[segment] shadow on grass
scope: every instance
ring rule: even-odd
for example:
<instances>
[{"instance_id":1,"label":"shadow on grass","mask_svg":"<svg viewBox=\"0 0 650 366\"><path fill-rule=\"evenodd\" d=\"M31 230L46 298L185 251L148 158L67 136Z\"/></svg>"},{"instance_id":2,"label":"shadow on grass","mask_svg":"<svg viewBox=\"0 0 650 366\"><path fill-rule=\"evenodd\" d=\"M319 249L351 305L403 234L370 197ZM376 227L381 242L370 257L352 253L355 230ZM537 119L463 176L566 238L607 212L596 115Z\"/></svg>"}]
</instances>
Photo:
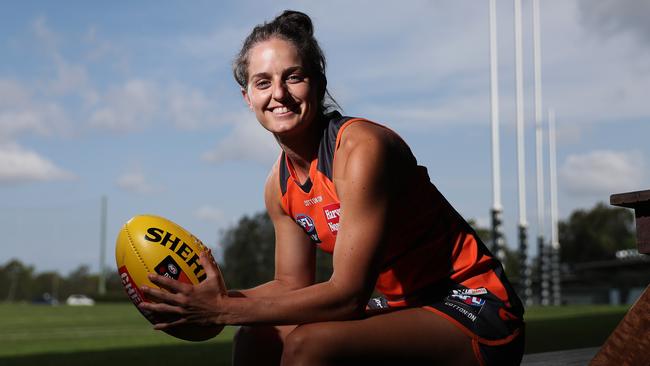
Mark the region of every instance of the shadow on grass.
<instances>
[{"instance_id":1,"label":"shadow on grass","mask_svg":"<svg viewBox=\"0 0 650 366\"><path fill-rule=\"evenodd\" d=\"M615 313L613 314L608 314L586 315L555 319L533 320L527 321L526 330L526 354L533 353L570 349L601 346L625 315L625 313Z\"/></svg>"},{"instance_id":2,"label":"shadow on grass","mask_svg":"<svg viewBox=\"0 0 650 366\"><path fill-rule=\"evenodd\" d=\"M193 343L133 348L119 348L97 351L83 351L71 353L47 353L28 355L0 357L0 365L5 366L97 366L134 365L138 366L185 365L231 365L231 342L210 342L208 343ZM561 318L528 320L526 330L526 354L589 347L594 347L602 345L624 316L624 313L586 315Z\"/></svg>"},{"instance_id":3,"label":"shadow on grass","mask_svg":"<svg viewBox=\"0 0 650 366\"><path fill-rule=\"evenodd\" d=\"M139 348L119 348L97 351L87 351L71 353L52 353L7 357L0 357L0 365L7 366L87 366L109 366L122 365L126 366L133 365L139 366L184 365L209 365L218 366L231 364L231 349L232 345L229 341L221 343L205 343L143 347Z\"/></svg>"}]
</instances>

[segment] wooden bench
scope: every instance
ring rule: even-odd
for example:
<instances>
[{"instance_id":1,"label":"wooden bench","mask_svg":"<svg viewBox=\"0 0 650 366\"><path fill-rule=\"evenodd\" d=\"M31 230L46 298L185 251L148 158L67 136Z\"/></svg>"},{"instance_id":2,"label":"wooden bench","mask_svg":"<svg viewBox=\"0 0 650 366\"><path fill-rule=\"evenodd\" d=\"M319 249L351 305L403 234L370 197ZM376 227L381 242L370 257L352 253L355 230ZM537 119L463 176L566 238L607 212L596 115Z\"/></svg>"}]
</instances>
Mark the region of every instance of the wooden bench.
<instances>
[{"instance_id":1,"label":"wooden bench","mask_svg":"<svg viewBox=\"0 0 650 366\"><path fill-rule=\"evenodd\" d=\"M575 366L580 365L601 366L605 365L626 366L650 366L650 287L649 285L628 311L625 316L601 347L567 350L524 355L521 365L530 366ZM610 204L635 209L637 245L640 254L650 255L650 190L610 195Z\"/></svg>"},{"instance_id":2,"label":"wooden bench","mask_svg":"<svg viewBox=\"0 0 650 366\"><path fill-rule=\"evenodd\" d=\"M590 363L591 366L612 365L620 366L635 365L650 365L650 287L646 287L644 292L628 311L625 316L605 342ZM650 190L634 192L615 194L610 197L610 204L635 209L635 214L638 252L646 255L650 254Z\"/></svg>"},{"instance_id":3,"label":"wooden bench","mask_svg":"<svg viewBox=\"0 0 650 366\"><path fill-rule=\"evenodd\" d=\"M587 365L598 351L599 347L590 347L592 348L573 349L569 350L546 352L524 355L521 365L524 366L582 366Z\"/></svg>"}]
</instances>

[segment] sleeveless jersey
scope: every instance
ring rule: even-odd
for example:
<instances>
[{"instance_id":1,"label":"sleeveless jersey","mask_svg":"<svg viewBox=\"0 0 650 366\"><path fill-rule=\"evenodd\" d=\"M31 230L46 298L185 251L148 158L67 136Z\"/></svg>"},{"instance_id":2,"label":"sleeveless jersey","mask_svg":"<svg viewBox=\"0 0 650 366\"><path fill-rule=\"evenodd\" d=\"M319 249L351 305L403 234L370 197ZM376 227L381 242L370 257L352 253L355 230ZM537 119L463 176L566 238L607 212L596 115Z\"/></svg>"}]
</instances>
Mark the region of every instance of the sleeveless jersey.
<instances>
[{"instance_id":1,"label":"sleeveless jersey","mask_svg":"<svg viewBox=\"0 0 650 366\"><path fill-rule=\"evenodd\" d=\"M391 306L405 306L416 304L427 294L452 287L458 288L487 290L506 304L521 305L519 300L505 277L501 264L493 257L471 228L430 181L426 168L418 165L409 149L414 166L400 178L401 196L398 203L391 206L388 215L389 225L387 245L382 258L380 271L375 288L384 295ZM305 232L314 244L329 254L334 250L339 229L340 203L332 178L334 156L345 128L353 123L375 123L364 119L343 117L337 111L328 115L321 139L317 157L311 163L308 180L302 185L295 179L296 175L290 160L282 152L278 166L283 209Z\"/></svg>"}]
</instances>

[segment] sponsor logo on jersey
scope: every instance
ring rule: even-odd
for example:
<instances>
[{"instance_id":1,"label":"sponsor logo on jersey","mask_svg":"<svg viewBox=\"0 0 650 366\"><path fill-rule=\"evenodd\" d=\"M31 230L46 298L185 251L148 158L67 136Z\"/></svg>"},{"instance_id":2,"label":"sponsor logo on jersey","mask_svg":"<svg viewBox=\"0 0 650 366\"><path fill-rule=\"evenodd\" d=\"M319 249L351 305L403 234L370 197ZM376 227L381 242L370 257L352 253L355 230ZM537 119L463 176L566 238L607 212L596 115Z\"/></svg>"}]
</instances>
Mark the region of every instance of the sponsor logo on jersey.
<instances>
[{"instance_id":1,"label":"sponsor logo on jersey","mask_svg":"<svg viewBox=\"0 0 650 366\"><path fill-rule=\"evenodd\" d=\"M444 304L457 311L469 319L470 321L475 322L477 318L477 315L470 311L454 303L446 301Z\"/></svg>"},{"instance_id":2,"label":"sponsor logo on jersey","mask_svg":"<svg viewBox=\"0 0 650 366\"><path fill-rule=\"evenodd\" d=\"M466 289L460 289L452 290L453 295L454 294L463 295L469 295L474 296L479 295L483 295L488 293L487 289L486 289L482 287L481 288L471 289L470 288Z\"/></svg>"},{"instance_id":3,"label":"sponsor logo on jersey","mask_svg":"<svg viewBox=\"0 0 650 366\"><path fill-rule=\"evenodd\" d=\"M458 300L468 305L479 307L483 306L485 303L485 299L480 298L475 296L456 294L451 294L450 297Z\"/></svg>"},{"instance_id":4,"label":"sponsor logo on jersey","mask_svg":"<svg viewBox=\"0 0 650 366\"><path fill-rule=\"evenodd\" d=\"M307 207L319 203L323 201L323 197L321 195L305 200L304 201L304 205Z\"/></svg>"},{"instance_id":5,"label":"sponsor logo on jersey","mask_svg":"<svg viewBox=\"0 0 650 366\"><path fill-rule=\"evenodd\" d=\"M312 218L305 214L298 214L295 219L296 223L301 226L310 238L314 243L321 243L317 233L315 224Z\"/></svg>"},{"instance_id":6,"label":"sponsor logo on jersey","mask_svg":"<svg viewBox=\"0 0 650 366\"><path fill-rule=\"evenodd\" d=\"M340 219L340 203L335 203L323 207L323 211L326 218L327 223L330 230L336 236L340 227L339 219Z\"/></svg>"},{"instance_id":7,"label":"sponsor logo on jersey","mask_svg":"<svg viewBox=\"0 0 650 366\"><path fill-rule=\"evenodd\" d=\"M376 298L371 298L367 305L368 309L385 309L389 308L387 301L384 297L374 297Z\"/></svg>"}]
</instances>

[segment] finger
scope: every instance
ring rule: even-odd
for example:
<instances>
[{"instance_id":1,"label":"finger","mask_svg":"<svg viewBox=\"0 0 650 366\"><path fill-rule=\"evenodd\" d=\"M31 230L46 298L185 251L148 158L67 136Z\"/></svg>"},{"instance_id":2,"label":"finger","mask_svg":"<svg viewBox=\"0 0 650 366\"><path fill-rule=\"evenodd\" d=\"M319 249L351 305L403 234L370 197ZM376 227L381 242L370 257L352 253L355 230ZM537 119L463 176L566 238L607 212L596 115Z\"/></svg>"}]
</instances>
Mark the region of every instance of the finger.
<instances>
[{"instance_id":1,"label":"finger","mask_svg":"<svg viewBox=\"0 0 650 366\"><path fill-rule=\"evenodd\" d=\"M177 315L182 315L184 312L183 308L164 303L142 302L137 306L142 310L144 310L156 313L172 314Z\"/></svg>"},{"instance_id":2,"label":"finger","mask_svg":"<svg viewBox=\"0 0 650 366\"><path fill-rule=\"evenodd\" d=\"M177 320L169 323L160 323L154 324L154 329L156 330L160 330L173 329L173 328L183 324L187 323L187 319L181 318Z\"/></svg>"},{"instance_id":3,"label":"finger","mask_svg":"<svg viewBox=\"0 0 650 366\"><path fill-rule=\"evenodd\" d=\"M219 271L215 261L211 253L211 250L208 250L200 252L199 257L199 262L203 267L208 278L219 277Z\"/></svg>"},{"instance_id":4,"label":"finger","mask_svg":"<svg viewBox=\"0 0 650 366\"><path fill-rule=\"evenodd\" d=\"M159 275L148 273L148 278L151 282L168 291L172 293L177 293L187 289L186 288L188 285L174 279Z\"/></svg>"},{"instance_id":5,"label":"finger","mask_svg":"<svg viewBox=\"0 0 650 366\"><path fill-rule=\"evenodd\" d=\"M140 289L144 294L147 300L154 302L160 302L171 303L177 305L179 304L177 300L176 295L164 290L153 288L146 286L141 286Z\"/></svg>"},{"instance_id":6,"label":"finger","mask_svg":"<svg viewBox=\"0 0 650 366\"><path fill-rule=\"evenodd\" d=\"M181 306L183 305L186 298L183 293L175 293L171 292L161 289L149 287L145 285L140 288L143 293L147 299L150 299L155 302L162 302L174 305Z\"/></svg>"}]
</instances>

